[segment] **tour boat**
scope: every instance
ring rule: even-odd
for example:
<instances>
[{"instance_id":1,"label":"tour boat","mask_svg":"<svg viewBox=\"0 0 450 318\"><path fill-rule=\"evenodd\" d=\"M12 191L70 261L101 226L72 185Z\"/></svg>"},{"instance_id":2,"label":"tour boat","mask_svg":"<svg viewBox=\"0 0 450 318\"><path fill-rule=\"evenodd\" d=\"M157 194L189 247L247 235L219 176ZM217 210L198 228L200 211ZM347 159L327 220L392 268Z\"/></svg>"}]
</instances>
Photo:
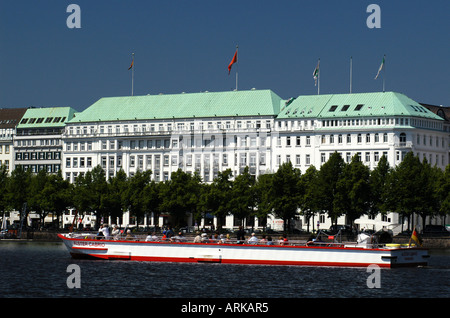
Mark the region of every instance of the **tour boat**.
<instances>
[{"instance_id":1,"label":"tour boat","mask_svg":"<svg viewBox=\"0 0 450 318\"><path fill-rule=\"evenodd\" d=\"M367 238L353 243L308 242L268 245L264 243L254 244L231 242L218 242L196 243L184 241L162 241L128 240L123 237L116 238L98 239L94 234L68 233L57 235L62 239L73 258L92 258L108 260L123 260L169 262L241 264L276 265L330 266L351 267L366 267L370 265L376 265L383 268L403 267L426 266L429 255L427 249L408 244L403 245L399 244L372 244Z\"/></svg>"}]
</instances>

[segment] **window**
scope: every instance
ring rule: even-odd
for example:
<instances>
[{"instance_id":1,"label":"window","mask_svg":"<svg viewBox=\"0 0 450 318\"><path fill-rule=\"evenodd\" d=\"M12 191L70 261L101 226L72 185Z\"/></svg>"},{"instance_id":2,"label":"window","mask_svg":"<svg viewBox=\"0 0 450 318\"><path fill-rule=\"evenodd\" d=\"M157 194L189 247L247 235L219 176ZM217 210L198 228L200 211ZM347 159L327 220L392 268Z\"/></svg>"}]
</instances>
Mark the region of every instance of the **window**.
<instances>
[{"instance_id":1,"label":"window","mask_svg":"<svg viewBox=\"0 0 450 318\"><path fill-rule=\"evenodd\" d=\"M296 155L296 163L294 164L299 165L301 164L301 156L300 155Z\"/></svg>"},{"instance_id":2,"label":"window","mask_svg":"<svg viewBox=\"0 0 450 318\"><path fill-rule=\"evenodd\" d=\"M336 105L334 105L330 107L329 112L334 112L337 108L339 106Z\"/></svg>"},{"instance_id":3,"label":"window","mask_svg":"<svg viewBox=\"0 0 450 318\"><path fill-rule=\"evenodd\" d=\"M370 135L368 132L366 135L366 143L370 143Z\"/></svg>"},{"instance_id":4,"label":"window","mask_svg":"<svg viewBox=\"0 0 450 318\"><path fill-rule=\"evenodd\" d=\"M355 107L355 111L359 111L363 108L364 104L359 104Z\"/></svg>"},{"instance_id":5,"label":"window","mask_svg":"<svg viewBox=\"0 0 450 318\"><path fill-rule=\"evenodd\" d=\"M402 145L406 144L406 135L405 133L401 133L399 138L400 142L400 144L404 144ZM431 141L431 138L430 139Z\"/></svg>"},{"instance_id":6,"label":"window","mask_svg":"<svg viewBox=\"0 0 450 318\"><path fill-rule=\"evenodd\" d=\"M346 142L349 143L351 143L351 135L349 134L347 134L346 138Z\"/></svg>"},{"instance_id":7,"label":"window","mask_svg":"<svg viewBox=\"0 0 450 318\"><path fill-rule=\"evenodd\" d=\"M347 111L350 106L351 105L344 105L341 110L342 111Z\"/></svg>"},{"instance_id":8,"label":"window","mask_svg":"<svg viewBox=\"0 0 450 318\"><path fill-rule=\"evenodd\" d=\"M298 136L296 138L296 146L300 146L301 144L301 138L302 137Z\"/></svg>"},{"instance_id":9,"label":"window","mask_svg":"<svg viewBox=\"0 0 450 318\"><path fill-rule=\"evenodd\" d=\"M374 158L375 162L378 162L379 160L379 152L374 152Z\"/></svg>"},{"instance_id":10,"label":"window","mask_svg":"<svg viewBox=\"0 0 450 318\"><path fill-rule=\"evenodd\" d=\"M308 165L310 165L310 155L308 154L306 154L305 160L305 164Z\"/></svg>"},{"instance_id":11,"label":"window","mask_svg":"<svg viewBox=\"0 0 450 318\"><path fill-rule=\"evenodd\" d=\"M360 143L362 142L362 136L363 135L359 134L357 136L357 142Z\"/></svg>"}]
</instances>

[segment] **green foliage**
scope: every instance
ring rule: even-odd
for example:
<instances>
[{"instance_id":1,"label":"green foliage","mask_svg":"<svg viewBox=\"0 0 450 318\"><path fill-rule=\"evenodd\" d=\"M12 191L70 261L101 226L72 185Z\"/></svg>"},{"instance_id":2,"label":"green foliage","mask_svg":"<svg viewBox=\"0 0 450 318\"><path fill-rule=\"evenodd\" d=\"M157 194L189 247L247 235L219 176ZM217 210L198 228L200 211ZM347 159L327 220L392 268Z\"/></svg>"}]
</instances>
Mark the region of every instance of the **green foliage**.
<instances>
[{"instance_id":1,"label":"green foliage","mask_svg":"<svg viewBox=\"0 0 450 318\"><path fill-rule=\"evenodd\" d=\"M283 164L273 173L261 175L256 179L249 172L248 166L240 175L234 177L230 169L220 172L211 184L203 183L199 175L184 172L180 169L172 174L170 180L163 182L151 181L151 171L138 172L129 178L122 169L106 181L105 171L99 166L84 174L80 174L72 185L59 174L50 175L43 171L33 175L19 166L9 175L5 167L0 167L0 208L3 212L12 210L21 211L26 202L29 210L38 213L43 220L48 213L54 213L59 217L66 209L74 208L82 214L93 212L97 217L98 223L104 217L120 217L126 210L138 219L152 212L156 222L160 213L169 213L175 226L183 226L189 212L197 222L208 213L216 215L219 229L226 216L232 214L241 221L256 216L263 222L270 213L284 220L285 231L289 230L289 222L300 213L308 220L316 213L326 213L335 223L338 217L346 215L348 224L365 214L373 216L390 211L399 213L407 219L416 213L422 217L447 216L450 212L450 164L444 171L428 164L426 160L422 162L410 151L396 168L390 167L386 157L381 158L376 168L371 171L355 155L350 163L345 163L338 153L333 153L327 162L318 169L311 165L303 174L289 162Z\"/></svg>"}]
</instances>

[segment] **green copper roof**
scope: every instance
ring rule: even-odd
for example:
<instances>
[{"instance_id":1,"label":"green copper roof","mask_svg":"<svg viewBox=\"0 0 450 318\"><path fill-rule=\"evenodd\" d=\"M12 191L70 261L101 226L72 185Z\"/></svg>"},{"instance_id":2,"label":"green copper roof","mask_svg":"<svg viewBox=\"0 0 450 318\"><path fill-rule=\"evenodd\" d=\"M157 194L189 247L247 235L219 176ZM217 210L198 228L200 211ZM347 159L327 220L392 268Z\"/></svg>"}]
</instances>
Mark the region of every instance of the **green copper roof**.
<instances>
[{"instance_id":1,"label":"green copper roof","mask_svg":"<svg viewBox=\"0 0 450 318\"><path fill-rule=\"evenodd\" d=\"M88 122L145 119L157 119L205 117L249 116L268 115L276 116L280 110L280 105L284 105L284 101L271 90L250 90L246 91L212 92L160 95L132 96L122 97L110 97L102 98L82 112L78 114L71 122Z\"/></svg>"},{"instance_id":2,"label":"green copper roof","mask_svg":"<svg viewBox=\"0 0 450 318\"><path fill-rule=\"evenodd\" d=\"M34 128L57 127L64 127L65 123L74 117L76 110L70 107L51 107L47 108L31 108L27 109L20 122L17 128Z\"/></svg>"},{"instance_id":3,"label":"green copper roof","mask_svg":"<svg viewBox=\"0 0 450 318\"><path fill-rule=\"evenodd\" d=\"M393 116L410 116L442 120L441 118L423 106L403 94L395 92L376 92L374 93L338 94L300 96L280 112L278 118L322 118L327 119L342 118Z\"/></svg>"}]
</instances>

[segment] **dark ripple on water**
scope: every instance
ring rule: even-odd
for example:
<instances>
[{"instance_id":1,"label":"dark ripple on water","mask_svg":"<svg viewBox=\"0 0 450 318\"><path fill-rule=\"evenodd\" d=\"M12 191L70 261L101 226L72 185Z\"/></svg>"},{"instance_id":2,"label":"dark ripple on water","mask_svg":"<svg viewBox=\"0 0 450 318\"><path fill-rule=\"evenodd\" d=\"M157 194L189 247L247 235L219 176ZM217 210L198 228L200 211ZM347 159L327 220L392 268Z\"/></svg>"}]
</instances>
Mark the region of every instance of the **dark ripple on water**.
<instances>
[{"instance_id":1,"label":"dark ripple on water","mask_svg":"<svg viewBox=\"0 0 450 318\"><path fill-rule=\"evenodd\" d=\"M45 297L110 297L197 298L296 298L321 297L330 298L381 297L385 298L400 297L416 297L445 298L450 296L450 251L433 251L429 266L425 267L381 270L381 288L367 288L367 279L371 273L364 268L305 267L291 266L258 266L218 264L190 264L114 261L74 260L69 255L65 247L59 243L36 243L8 242L2 241L0 245L0 297ZM79 264L81 271L81 289L69 289L66 282L69 275L66 270L69 264Z\"/></svg>"}]
</instances>

